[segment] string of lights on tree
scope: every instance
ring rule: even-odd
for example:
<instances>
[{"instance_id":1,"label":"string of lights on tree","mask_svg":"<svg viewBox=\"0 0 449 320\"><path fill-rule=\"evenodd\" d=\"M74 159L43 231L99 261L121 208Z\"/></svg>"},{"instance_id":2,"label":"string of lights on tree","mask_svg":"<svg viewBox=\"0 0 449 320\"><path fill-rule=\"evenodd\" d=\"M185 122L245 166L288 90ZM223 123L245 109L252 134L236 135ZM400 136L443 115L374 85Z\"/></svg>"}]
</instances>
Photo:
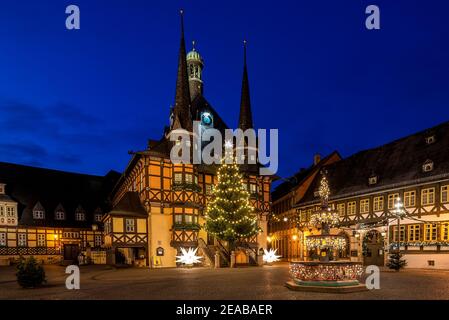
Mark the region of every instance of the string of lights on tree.
<instances>
[{"instance_id":1,"label":"string of lights on tree","mask_svg":"<svg viewBox=\"0 0 449 320\"><path fill-rule=\"evenodd\" d=\"M345 248L347 243L346 238L342 236L334 235L329 235L330 228L339 225L339 217L337 212L332 210L329 204L330 189L326 175L322 172L322 177L320 182L319 193L321 201L321 208L312 214L309 221L309 227L316 228L321 230L321 234L308 236L306 237L305 244L308 249L335 249L340 250Z\"/></svg>"},{"instance_id":2,"label":"string of lights on tree","mask_svg":"<svg viewBox=\"0 0 449 320\"><path fill-rule=\"evenodd\" d=\"M256 235L261 231L257 222L257 216L249 201L250 195L245 187L244 182L235 159L232 142L228 141L225 144L225 155L222 159L217 174L218 181L212 192L212 198L206 209L206 221L205 228L207 232L221 240L224 240L233 243Z\"/></svg>"}]
</instances>

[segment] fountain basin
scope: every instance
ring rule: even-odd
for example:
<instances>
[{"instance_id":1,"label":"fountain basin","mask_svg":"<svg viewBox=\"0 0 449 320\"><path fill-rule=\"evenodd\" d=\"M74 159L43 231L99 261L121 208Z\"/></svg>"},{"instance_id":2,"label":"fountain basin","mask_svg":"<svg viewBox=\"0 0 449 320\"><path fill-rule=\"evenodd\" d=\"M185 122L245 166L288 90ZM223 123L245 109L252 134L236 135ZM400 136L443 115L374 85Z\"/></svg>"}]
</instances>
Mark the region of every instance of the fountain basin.
<instances>
[{"instance_id":1,"label":"fountain basin","mask_svg":"<svg viewBox=\"0 0 449 320\"><path fill-rule=\"evenodd\" d=\"M290 263L290 272L293 281L286 282L287 287L294 290L326 292L326 291L337 292L353 292L366 290L366 286L359 283L359 281L364 271L362 263L357 262L343 261L317 262L319 261L299 261Z\"/></svg>"}]
</instances>

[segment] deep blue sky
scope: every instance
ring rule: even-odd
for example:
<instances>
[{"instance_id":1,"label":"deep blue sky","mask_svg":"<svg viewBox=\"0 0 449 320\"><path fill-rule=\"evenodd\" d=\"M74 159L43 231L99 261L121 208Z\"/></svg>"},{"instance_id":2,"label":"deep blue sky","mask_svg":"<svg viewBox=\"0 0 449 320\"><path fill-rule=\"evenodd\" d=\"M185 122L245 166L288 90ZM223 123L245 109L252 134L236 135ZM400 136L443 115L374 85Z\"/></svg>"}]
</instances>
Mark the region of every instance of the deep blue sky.
<instances>
[{"instance_id":1,"label":"deep blue sky","mask_svg":"<svg viewBox=\"0 0 449 320\"><path fill-rule=\"evenodd\" d=\"M242 39L248 39L248 59L253 111L256 127L280 129L280 176L287 176L311 164L314 153L326 154L337 149L344 157L360 150L376 146L440 123L449 119L449 5L447 1L376 0L264 1L171 1L121 0L26 1L2 1L0 5L0 161L4 161L102 175L111 169L122 171L130 158L126 151L144 149L148 138L160 138L164 125L168 124L169 106L173 104L179 40L179 8L185 8L186 41L196 40L198 49L205 59L205 95L230 126L237 124L242 70ZM65 30L65 6L76 3L81 8L81 31ZM365 7L370 4L379 4L381 12L381 31L365 30Z\"/></svg>"}]
</instances>

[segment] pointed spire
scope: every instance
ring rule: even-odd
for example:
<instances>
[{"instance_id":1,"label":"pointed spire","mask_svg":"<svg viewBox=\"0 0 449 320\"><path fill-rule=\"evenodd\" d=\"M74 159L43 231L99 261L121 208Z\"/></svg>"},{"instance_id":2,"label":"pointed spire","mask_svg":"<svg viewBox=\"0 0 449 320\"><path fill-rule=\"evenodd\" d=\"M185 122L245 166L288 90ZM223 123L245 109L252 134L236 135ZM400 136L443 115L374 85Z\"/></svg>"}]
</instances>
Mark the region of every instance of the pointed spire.
<instances>
[{"instance_id":1,"label":"pointed spire","mask_svg":"<svg viewBox=\"0 0 449 320\"><path fill-rule=\"evenodd\" d=\"M174 112L174 118L177 118L179 123L183 129L190 130L192 129L192 125L190 109L190 99L189 86L187 65L186 58L186 49L185 44L184 31L183 10L180 10L181 30L181 36L179 53L178 62L178 68L176 86L176 90ZM178 128L172 128L175 129L180 129Z\"/></svg>"},{"instance_id":2,"label":"pointed spire","mask_svg":"<svg viewBox=\"0 0 449 320\"><path fill-rule=\"evenodd\" d=\"M242 84L241 95L240 109L239 124L239 128L243 130L253 128L253 124L251 108L250 95L249 82L248 78L247 65L246 52L247 42L245 39L243 43L244 45L244 64Z\"/></svg>"}]
</instances>

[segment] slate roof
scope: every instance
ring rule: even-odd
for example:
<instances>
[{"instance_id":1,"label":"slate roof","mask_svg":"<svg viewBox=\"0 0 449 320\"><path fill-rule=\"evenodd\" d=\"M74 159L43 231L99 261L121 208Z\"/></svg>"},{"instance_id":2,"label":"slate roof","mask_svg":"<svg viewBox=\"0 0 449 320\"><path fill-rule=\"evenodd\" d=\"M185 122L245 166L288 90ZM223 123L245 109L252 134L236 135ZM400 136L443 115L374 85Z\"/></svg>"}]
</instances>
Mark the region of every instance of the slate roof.
<instances>
[{"instance_id":1,"label":"slate roof","mask_svg":"<svg viewBox=\"0 0 449 320\"><path fill-rule=\"evenodd\" d=\"M449 121L429 129L410 135L379 147L358 152L349 157L329 165L325 166L331 192L331 198L351 196L393 187L398 187L409 184L435 180L444 177L449 177ZM320 176L317 176L306 194L298 204L310 202L319 200L313 194L319 187ZM423 172L422 166L428 159L434 162L434 169L429 172ZM377 183L370 185L368 179L372 176L377 176ZM433 135L436 139L434 143L428 144L425 139Z\"/></svg>"},{"instance_id":2,"label":"slate roof","mask_svg":"<svg viewBox=\"0 0 449 320\"><path fill-rule=\"evenodd\" d=\"M98 176L65 172L40 168L0 162L0 182L6 184L6 194L13 200L18 203L18 210L19 226L32 226L76 228L90 228L94 221L94 213L99 207L105 214L109 209L109 195L120 174L112 170L106 176ZM33 208L38 202L45 208L45 219L33 219ZM61 204L65 210L66 220L55 220L55 209ZM75 211L81 205L86 215L86 221L75 221Z\"/></svg>"},{"instance_id":3,"label":"slate roof","mask_svg":"<svg viewBox=\"0 0 449 320\"><path fill-rule=\"evenodd\" d=\"M139 196L137 192L127 192L114 207L109 213L109 215L124 216L129 216L148 217L148 215L141 203Z\"/></svg>"},{"instance_id":4,"label":"slate roof","mask_svg":"<svg viewBox=\"0 0 449 320\"><path fill-rule=\"evenodd\" d=\"M224 130L229 128L223 120L209 102L201 95L197 95L192 102L192 107L191 111L193 120L200 121L201 113L204 112L209 112L213 117L213 127L218 130L224 135Z\"/></svg>"}]
</instances>

